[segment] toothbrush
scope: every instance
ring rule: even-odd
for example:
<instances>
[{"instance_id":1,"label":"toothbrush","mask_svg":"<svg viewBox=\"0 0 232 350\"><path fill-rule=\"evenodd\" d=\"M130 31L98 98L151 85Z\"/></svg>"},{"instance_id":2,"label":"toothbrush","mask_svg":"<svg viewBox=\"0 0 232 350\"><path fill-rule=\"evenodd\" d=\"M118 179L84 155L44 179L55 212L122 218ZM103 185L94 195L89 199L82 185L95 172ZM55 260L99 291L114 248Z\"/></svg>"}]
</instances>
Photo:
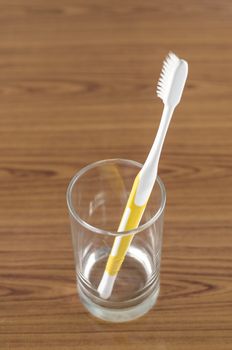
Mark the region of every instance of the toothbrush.
<instances>
[{"instance_id":1,"label":"toothbrush","mask_svg":"<svg viewBox=\"0 0 232 350\"><path fill-rule=\"evenodd\" d=\"M163 64L163 66L157 86L157 94L162 100L164 104L163 112L158 131L152 147L142 168L136 177L119 226L118 232L131 230L138 227L157 177L158 168L158 164L162 148L169 124L175 108L180 101L182 95L188 72L188 65L186 61L177 57L174 53L169 53ZM111 295L116 278L134 235L130 234L121 237L116 237L109 257L106 266L104 273L98 288L98 292L103 299L108 299Z\"/></svg>"}]
</instances>

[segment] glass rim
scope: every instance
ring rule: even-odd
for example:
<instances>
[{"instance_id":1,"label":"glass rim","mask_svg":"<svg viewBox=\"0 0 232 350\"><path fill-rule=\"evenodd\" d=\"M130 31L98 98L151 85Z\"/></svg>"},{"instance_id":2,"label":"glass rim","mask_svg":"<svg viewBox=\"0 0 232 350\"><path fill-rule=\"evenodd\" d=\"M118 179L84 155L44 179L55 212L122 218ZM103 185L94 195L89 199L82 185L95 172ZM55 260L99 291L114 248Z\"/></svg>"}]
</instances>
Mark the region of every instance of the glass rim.
<instances>
[{"instance_id":1,"label":"glass rim","mask_svg":"<svg viewBox=\"0 0 232 350\"><path fill-rule=\"evenodd\" d=\"M98 161L91 163L84 167L80 170L74 175L69 183L66 194L67 205L70 213L74 219L87 229L95 233L99 234L115 236L124 236L132 234L134 235L150 227L160 217L164 210L166 202L166 192L165 187L160 177L157 175L156 182L158 183L161 193L161 199L160 203L159 208L151 218L143 224L138 226L137 228L131 230L118 232L113 230L106 230L93 226L81 218L76 211L73 205L72 200L72 193L73 187L78 180L87 172L92 169L104 164L108 163L117 162L117 163L134 165L142 169L143 164L133 160L117 158L113 158L111 159L107 159Z\"/></svg>"}]
</instances>

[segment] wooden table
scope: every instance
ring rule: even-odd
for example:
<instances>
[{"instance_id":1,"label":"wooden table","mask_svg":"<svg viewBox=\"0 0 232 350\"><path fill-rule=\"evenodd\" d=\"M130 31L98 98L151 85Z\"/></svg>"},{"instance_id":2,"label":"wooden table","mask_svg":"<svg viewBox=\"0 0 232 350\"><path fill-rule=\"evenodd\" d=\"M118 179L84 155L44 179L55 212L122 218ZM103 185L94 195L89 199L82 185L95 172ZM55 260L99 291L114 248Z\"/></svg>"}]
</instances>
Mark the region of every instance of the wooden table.
<instances>
[{"instance_id":1,"label":"wooden table","mask_svg":"<svg viewBox=\"0 0 232 350\"><path fill-rule=\"evenodd\" d=\"M231 168L232 145L231 92L232 68L232 13L230 0L194 1L131 1L42 0L34 2L27 0L0 1L0 183L0 350L7 350L137 349L158 350L232 350L232 185ZM157 130L163 103L155 96L155 87L164 58L170 49L190 62L189 78L182 102L175 114L162 155L159 172L165 183L168 192L161 276L161 293L156 307L143 318L124 324L110 324L92 318L81 305L76 294L74 266L65 195L67 184L74 173L86 164L100 159L117 157L134 159L143 162Z\"/></svg>"}]
</instances>

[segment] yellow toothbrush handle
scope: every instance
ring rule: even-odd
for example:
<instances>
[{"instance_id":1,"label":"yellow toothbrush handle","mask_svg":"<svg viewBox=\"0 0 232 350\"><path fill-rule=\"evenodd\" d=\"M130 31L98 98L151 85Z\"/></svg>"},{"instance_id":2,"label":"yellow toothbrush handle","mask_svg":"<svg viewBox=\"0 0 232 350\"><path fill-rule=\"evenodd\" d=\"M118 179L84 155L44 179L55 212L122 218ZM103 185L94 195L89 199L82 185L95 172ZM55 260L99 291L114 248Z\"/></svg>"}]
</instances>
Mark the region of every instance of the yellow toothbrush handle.
<instances>
[{"instance_id":1,"label":"yellow toothbrush handle","mask_svg":"<svg viewBox=\"0 0 232 350\"><path fill-rule=\"evenodd\" d=\"M137 228L141 219L146 206L146 202L143 206L137 206L135 203L135 196L136 192L139 182L139 173L134 181L132 189L125 209L120 223L118 231L126 231L131 230ZM123 237L116 237L109 257L106 266L106 271L109 275L114 276L117 274L121 266L134 235L132 234Z\"/></svg>"}]
</instances>

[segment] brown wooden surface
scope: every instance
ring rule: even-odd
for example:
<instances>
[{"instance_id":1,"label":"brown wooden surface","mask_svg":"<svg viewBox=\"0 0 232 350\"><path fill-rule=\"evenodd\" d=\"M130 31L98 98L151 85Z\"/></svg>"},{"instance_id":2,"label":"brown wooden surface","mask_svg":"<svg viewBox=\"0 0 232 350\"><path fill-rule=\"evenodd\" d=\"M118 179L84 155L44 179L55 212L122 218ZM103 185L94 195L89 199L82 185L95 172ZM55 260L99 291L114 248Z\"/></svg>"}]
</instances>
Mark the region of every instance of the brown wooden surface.
<instances>
[{"instance_id":1,"label":"brown wooden surface","mask_svg":"<svg viewBox=\"0 0 232 350\"><path fill-rule=\"evenodd\" d=\"M0 239L0 350L90 349L223 350L232 349L232 192L231 163L232 149L231 89L232 73L232 13L230 0L150 1L23 0L1 1L0 6ZM183 101L176 112L165 144L159 171L166 185L168 195L162 263L161 293L156 307L144 317L131 323L114 325L99 321L90 316L81 305L76 295L74 265L65 198L66 187L71 176L85 164L101 159L117 157L144 160L154 137L162 109L162 102L153 95L163 59L170 49L189 61L190 68L189 77Z\"/></svg>"}]
</instances>

